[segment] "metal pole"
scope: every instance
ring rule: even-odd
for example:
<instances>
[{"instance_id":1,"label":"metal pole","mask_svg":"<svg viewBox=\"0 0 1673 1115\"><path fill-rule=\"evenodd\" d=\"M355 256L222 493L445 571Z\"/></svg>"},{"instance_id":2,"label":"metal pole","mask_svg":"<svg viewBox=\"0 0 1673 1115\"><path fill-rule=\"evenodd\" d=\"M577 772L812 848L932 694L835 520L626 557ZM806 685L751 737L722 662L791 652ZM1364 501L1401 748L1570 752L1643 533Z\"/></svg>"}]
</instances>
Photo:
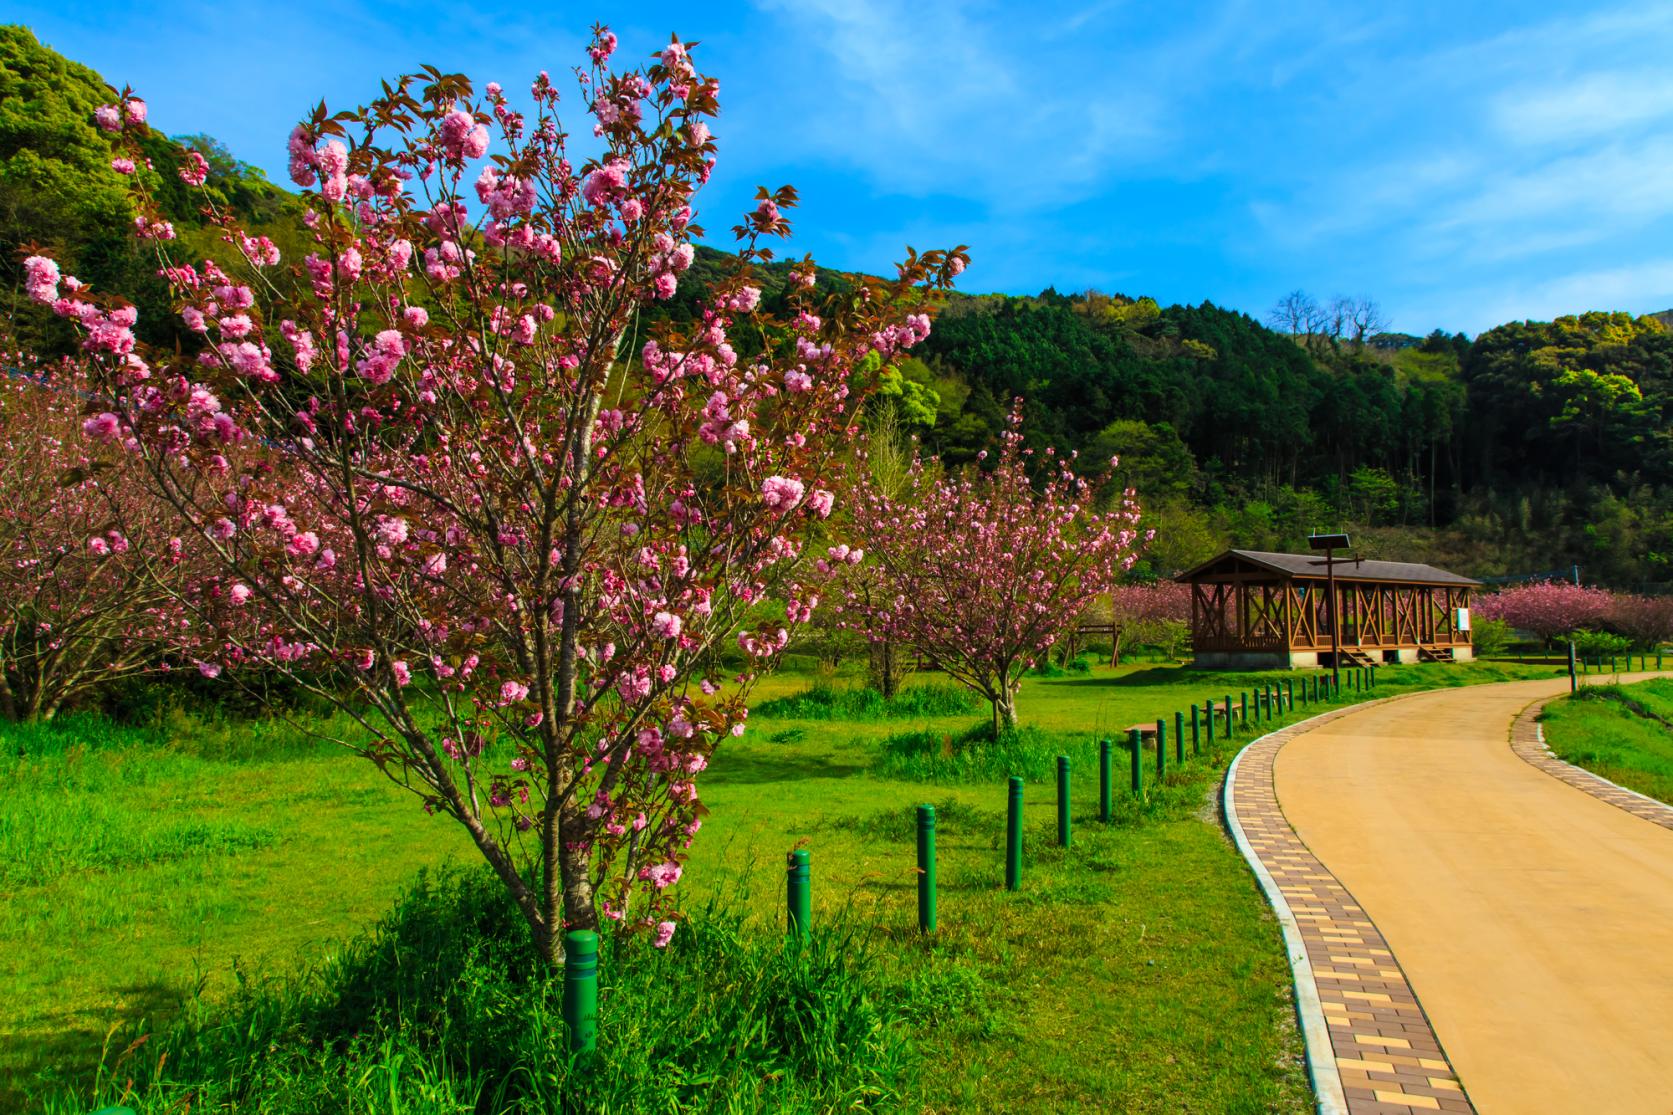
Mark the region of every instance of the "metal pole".
<instances>
[{"instance_id":1,"label":"metal pole","mask_svg":"<svg viewBox=\"0 0 1673 1115\"><path fill-rule=\"evenodd\" d=\"M1576 692L1576 686L1574 665L1576 652L1575 644L1571 636L1569 643L1569 653L1571 684L1571 692ZM1571 574L1572 582L1576 587L1580 586L1580 577L1578 564L1574 562L1571 566Z\"/></svg>"},{"instance_id":2,"label":"metal pole","mask_svg":"<svg viewBox=\"0 0 1673 1115\"><path fill-rule=\"evenodd\" d=\"M1200 755L1201 747L1200 707L1196 704L1191 704L1191 730L1193 755Z\"/></svg>"},{"instance_id":3,"label":"metal pole","mask_svg":"<svg viewBox=\"0 0 1673 1115\"><path fill-rule=\"evenodd\" d=\"M1215 741L1215 723L1216 715L1212 698L1206 704L1206 734L1207 742L1212 746Z\"/></svg>"},{"instance_id":4,"label":"metal pole","mask_svg":"<svg viewBox=\"0 0 1673 1115\"><path fill-rule=\"evenodd\" d=\"M1176 711L1174 722L1174 734L1176 765L1182 767L1185 760L1185 737L1183 712Z\"/></svg>"},{"instance_id":5,"label":"metal pole","mask_svg":"<svg viewBox=\"0 0 1673 1115\"><path fill-rule=\"evenodd\" d=\"M936 821L934 807L928 803L917 806L918 895L918 924L921 932L932 933L937 929Z\"/></svg>"},{"instance_id":6,"label":"metal pole","mask_svg":"<svg viewBox=\"0 0 1673 1115\"><path fill-rule=\"evenodd\" d=\"M597 1024L597 1004L598 934L589 930L576 930L565 934L564 980L562 1003L562 1014L568 1030L568 1043L572 1053L590 1053L596 1050Z\"/></svg>"},{"instance_id":7,"label":"metal pole","mask_svg":"<svg viewBox=\"0 0 1673 1115\"><path fill-rule=\"evenodd\" d=\"M1166 726L1164 719L1158 718L1155 723L1157 755L1157 781L1160 785L1166 774L1167 744Z\"/></svg>"},{"instance_id":8,"label":"metal pole","mask_svg":"<svg viewBox=\"0 0 1673 1115\"><path fill-rule=\"evenodd\" d=\"M811 907L810 852L806 849L796 849L788 856L787 871L787 918L789 935L794 939L806 940L809 935L811 926Z\"/></svg>"},{"instance_id":9,"label":"metal pole","mask_svg":"<svg viewBox=\"0 0 1673 1115\"><path fill-rule=\"evenodd\" d=\"M1139 729L1135 728L1129 731L1130 764L1130 784L1132 794L1136 797L1142 796L1143 791L1142 740L1142 734Z\"/></svg>"},{"instance_id":10,"label":"metal pole","mask_svg":"<svg viewBox=\"0 0 1673 1115\"><path fill-rule=\"evenodd\" d=\"M1011 776L1008 786L1008 812L1005 878L1007 891L1020 891L1022 863L1023 781L1020 777Z\"/></svg>"},{"instance_id":11,"label":"metal pole","mask_svg":"<svg viewBox=\"0 0 1673 1115\"><path fill-rule=\"evenodd\" d=\"M1071 828L1072 822L1070 804L1070 758L1066 755L1058 755L1057 760L1057 812L1058 844L1063 847L1070 847L1072 838Z\"/></svg>"},{"instance_id":12,"label":"metal pole","mask_svg":"<svg viewBox=\"0 0 1673 1115\"><path fill-rule=\"evenodd\" d=\"M1327 568L1328 598L1328 607L1332 638L1332 676L1339 688L1340 638L1336 592L1334 577L1334 547L1327 549L1326 564Z\"/></svg>"},{"instance_id":13,"label":"metal pole","mask_svg":"<svg viewBox=\"0 0 1673 1115\"><path fill-rule=\"evenodd\" d=\"M1100 820L1105 823L1111 822L1113 814L1113 745L1111 739L1105 738L1100 741L1099 749L1100 769L1100 788L1099 792L1100 810Z\"/></svg>"}]
</instances>

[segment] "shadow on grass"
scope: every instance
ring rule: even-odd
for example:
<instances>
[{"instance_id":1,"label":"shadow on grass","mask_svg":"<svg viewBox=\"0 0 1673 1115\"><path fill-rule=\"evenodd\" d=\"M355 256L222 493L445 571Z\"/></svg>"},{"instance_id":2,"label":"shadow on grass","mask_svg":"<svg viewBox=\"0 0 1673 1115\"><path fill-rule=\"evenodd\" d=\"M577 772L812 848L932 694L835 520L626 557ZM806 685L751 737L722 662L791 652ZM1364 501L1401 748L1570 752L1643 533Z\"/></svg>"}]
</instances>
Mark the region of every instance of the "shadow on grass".
<instances>
[{"instance_id":1,"label":"shadow on grass","mask_svg":"<svg viewBox=\"0 0 1673 1115\"><path fill-rule=\"evenodd\" d=\"M1171 666L1159 666L1120 675L1069 676L1047 679L1042 683L1056 686L1108 688L1138 688L1200 684L1211 690L1260 684L1311 675L1309 670L1277 671L1266 673L1248 673L1209 669L1183 664Z\"/></svg>"},{"instance_id":2,"label":"shadow on grass","mask_svg":"<svg viewBox=\"0 0 1673 1115\"><path fill-rule=\"evenodd\" d=\"M822 778L841 779L860 773L868 768L865 762L836 760L799 751L777 754L732 750L705 775L704 781L706 785L751 784L798 781Z\"/></svg>"},{"instance_id":3,"label":"shadow on grass","mask_svg":"<svg viewBox=\"0 0 1673 1115\"><path fill-rule=\"evenodd\" d=\"M121 1006L98 1018L83 1012L47 1012L29 1021L29 1032L10 1036L0 1066L0 1110L24 1111L26 1092L39 1091L38 1082L43 1079L79 1083L92 1080L109 1033L117 1029L131 1033L143 1022L155 1026L173 1016L187 997L183 988L154 981L113 989ZM107 1051L112 1058L122 1050L120 1044Z\"/></svg>"}]
</instances>

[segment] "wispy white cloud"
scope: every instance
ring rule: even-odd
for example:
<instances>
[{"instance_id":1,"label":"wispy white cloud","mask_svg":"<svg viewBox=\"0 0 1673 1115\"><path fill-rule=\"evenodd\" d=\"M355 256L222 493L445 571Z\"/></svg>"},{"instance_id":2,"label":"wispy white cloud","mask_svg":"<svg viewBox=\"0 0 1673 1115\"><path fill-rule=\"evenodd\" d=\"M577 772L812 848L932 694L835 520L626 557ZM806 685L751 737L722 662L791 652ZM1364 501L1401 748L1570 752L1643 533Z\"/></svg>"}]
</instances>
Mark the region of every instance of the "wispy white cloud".
<instances>
[{"instance_id":1,"label":"wispy white cloud","mask_svg":"<svg viewBox=\"0 0 1673 1115\"><path fill-rule=\"evenodd\" d=\"M1494 97L1489 109L1490 122L1509 139L1528 144L1565 144L1662 122L1673 113L1673 75L1656 68L1584 73L1566 81L1543 81L1532 87L1516 87Z\"/></svg>"}]
</instances>

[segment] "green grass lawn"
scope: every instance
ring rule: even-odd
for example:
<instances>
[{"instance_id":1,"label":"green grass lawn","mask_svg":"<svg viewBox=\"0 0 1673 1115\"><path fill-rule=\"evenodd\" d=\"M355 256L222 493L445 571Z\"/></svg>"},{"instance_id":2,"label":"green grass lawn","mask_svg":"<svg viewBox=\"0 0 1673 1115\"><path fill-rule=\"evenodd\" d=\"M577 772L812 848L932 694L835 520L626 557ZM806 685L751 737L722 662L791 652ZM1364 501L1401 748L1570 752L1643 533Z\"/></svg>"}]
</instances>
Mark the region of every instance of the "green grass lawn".
<instances>
[{"instance_id":1,"label":"green grass lawn","mask_svg":"<svg viewBox=\"0 0 1673 1115\"><path fill-rule=\"evenodd\" d=\"M1546 741L1558 756L1630 789L1665 802L1673 803L1673 680L1657 679L1623 686L1605 685L1583 687L1577 695L1547 704L1541 718Z\"/></svg>"},{"instance_id":2,"label":"green grass lawn","mask_svg":"<svg viewBox=\"0 0 1673 1115\"><path fill-rule=\"evenodd\" d=\"M755 715L744 738L722 748L702 783L711 814L682 887L688 906L725 892L765 934L782 924L782 857L799 842L813 849L816 919L854 922L904 958L926 949L981 984L981 1016L927 1021L915 1031L924 1110L1303 1111L1309 1104L1279 934L1251 878L1219 828L1214 794L1225 763L1252 731L1171 773L1140 808L1125 796L1125 755L1117 751L1117 824L1097 822L1095 739L1253 685L1255 677L1134 664L1026 681L1019 706L1042 771L1057 750L1074 755L1074 847L1055 847L1052 787L1037 781L1027 788L1027 866L1021 895L1001 890L1004 782L949 774L934 760L881 776L883 741L910 732L953 740L984 714L941 715L947 702L928 698L904 719L847 707L854 720ZM196 989L212 1002L250 971L286 970L376 921L422 866L475 860L462 835L383 780L372 767L270 721L214 727L187 720L142 731L84 718L42 729L0 728L0 1109L19 1106L44 1075L71 1079L89 1071L112 1027L161 1022ZM916 937L912 807L934 802L940 815L941 932L929 943ZM1481 664L1385 668L1375 693L1551 674L1550 667ZM756 706L808 690L810 676L785 672L762 683Z\"/></svg>"}]
</instances>

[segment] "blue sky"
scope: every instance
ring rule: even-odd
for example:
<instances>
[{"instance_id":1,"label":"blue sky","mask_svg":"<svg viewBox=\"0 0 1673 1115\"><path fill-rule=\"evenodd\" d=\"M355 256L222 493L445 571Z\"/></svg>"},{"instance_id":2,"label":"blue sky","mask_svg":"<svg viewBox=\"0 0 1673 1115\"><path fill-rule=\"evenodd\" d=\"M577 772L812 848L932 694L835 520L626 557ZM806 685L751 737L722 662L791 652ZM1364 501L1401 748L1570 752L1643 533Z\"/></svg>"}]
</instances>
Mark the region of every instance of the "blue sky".
<instances>
[{"instance_id":1,"label":"blue sky","mask_svg":"<svg viewBox=\"0 0 1673 1115\"><path fill-rule=\"evenodd\" d=\"M285 133L316 99L347 108L375 94L378 81L426 62L518 88L539 69L567 72L596 19L616 29L627 56L642 57L676 32L700 41L699 66L722 80L719 168L701 203L710 230L727 229L759 184L794 183L804 195L794 247L838 268L885 270L904 246L971 245L967 291L1102 290L1190 303L1206 299L1261 315L1288 289L1375 297L1399 330L1480 330L1502 321L1599 308L1645 312L1673 306L1673 4L1611 6L1510 3L1174 3L1092 0L1072 4L854 0L756 0L752 3L516 5L504 16L462 3L143 4L12 2L4 19L29 24L45 42L149 98L153 124L173 133L207 131L282 182Z\"/></svg>"}]
</instances>

